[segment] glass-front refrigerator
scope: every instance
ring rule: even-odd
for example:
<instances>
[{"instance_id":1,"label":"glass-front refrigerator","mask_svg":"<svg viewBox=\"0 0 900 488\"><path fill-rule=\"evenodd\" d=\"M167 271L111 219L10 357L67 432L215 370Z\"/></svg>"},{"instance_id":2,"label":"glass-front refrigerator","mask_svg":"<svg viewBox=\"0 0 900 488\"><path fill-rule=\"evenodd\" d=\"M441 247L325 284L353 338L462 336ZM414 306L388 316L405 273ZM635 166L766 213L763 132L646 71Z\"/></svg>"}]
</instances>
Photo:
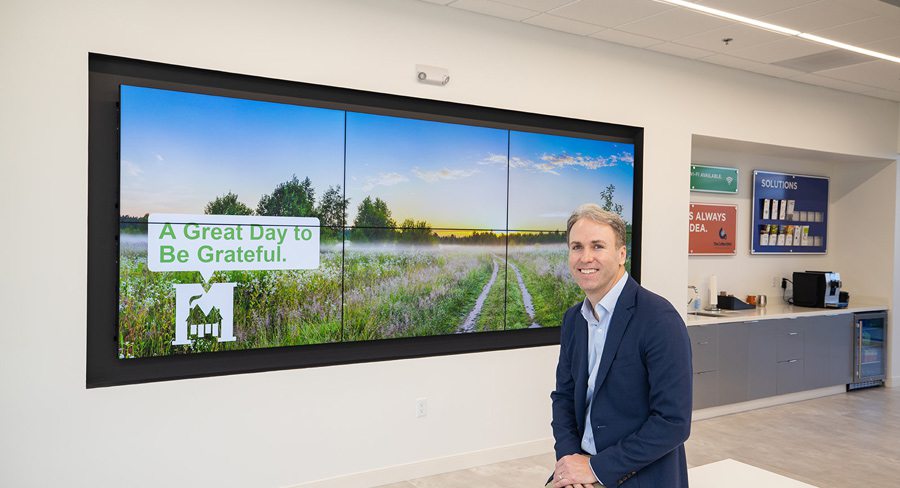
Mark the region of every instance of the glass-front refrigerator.
<instances>
[{"instance_id":1,"label":"glass-front refrigerator","mask_svg":"<svg viewBox=\"0 0 900 488\"><path fill-rule=\"evenodd\" d=\"M862 388L872 386L882 386L885 378L885 362L886 354L885 347L887 312L870 312L854 314L855 327L854 332L854 372L853 383L848 385L848 389Z\"/></svg>"}]
</instances>

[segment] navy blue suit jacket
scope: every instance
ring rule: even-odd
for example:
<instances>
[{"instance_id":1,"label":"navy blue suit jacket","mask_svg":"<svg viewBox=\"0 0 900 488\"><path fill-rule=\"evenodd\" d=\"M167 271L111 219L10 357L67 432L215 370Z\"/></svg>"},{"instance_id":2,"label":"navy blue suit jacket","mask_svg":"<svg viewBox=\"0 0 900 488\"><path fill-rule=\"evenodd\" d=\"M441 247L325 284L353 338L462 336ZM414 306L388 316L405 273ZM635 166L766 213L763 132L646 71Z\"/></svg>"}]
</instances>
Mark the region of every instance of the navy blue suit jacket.
<instances>
[{"instance_id":1,"label":"navy blue suit jacket","mask_svg":"<svg viewBox=\"0 0 900 488\"><path fill-rule=\"evenodd\" d=\"M600 482L609 487L680 488L688 486L684 442L689 437L692 407L692 374L690 341L683 320L668 301L642 287L629 276L613 312L597 376L589 426L585 426L587 401L586 394L588 377L587 348L587 323L581 313L581 303L567 310L562 324L560 355L557 370L556 390L552 393L552 425L557 459L569 454L582 453L581 442L585 428L592 428L597 454L591 457L590 463Z\"/></svg>"}]
</instances>

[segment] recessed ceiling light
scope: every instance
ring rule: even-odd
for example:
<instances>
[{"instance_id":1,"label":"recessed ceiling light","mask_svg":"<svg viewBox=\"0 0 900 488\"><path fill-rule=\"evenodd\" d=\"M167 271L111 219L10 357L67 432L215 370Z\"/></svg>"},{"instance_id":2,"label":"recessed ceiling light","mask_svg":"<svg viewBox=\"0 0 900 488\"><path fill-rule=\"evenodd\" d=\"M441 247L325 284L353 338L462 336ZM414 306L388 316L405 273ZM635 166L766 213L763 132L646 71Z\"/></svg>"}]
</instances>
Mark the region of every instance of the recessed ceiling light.
<instances>
[{"instance_id":1,"label":"recessed ceiling light","mask_svg":"<svg viewBox=\"0 0 900 488\"><path fill-rule=\"evenodd\" d=\"M821 44L830 46L889 61L900 64L900 57L895 56L859 47L789 28L751 18L688 1L682 0L654 0L658 2L678 6L706 14L730 20L792 37L797 37Z\"/></svg>"}]
</instances>

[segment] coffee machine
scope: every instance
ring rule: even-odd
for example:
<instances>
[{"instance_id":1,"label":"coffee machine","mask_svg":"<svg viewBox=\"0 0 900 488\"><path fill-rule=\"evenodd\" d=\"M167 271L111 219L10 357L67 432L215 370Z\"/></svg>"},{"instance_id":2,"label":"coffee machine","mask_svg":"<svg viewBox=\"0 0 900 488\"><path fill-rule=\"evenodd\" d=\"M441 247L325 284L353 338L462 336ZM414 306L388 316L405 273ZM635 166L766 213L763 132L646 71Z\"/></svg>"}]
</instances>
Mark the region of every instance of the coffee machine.
<instances>
[{"instance_id":1,"label":"coffee machine","mask_svg":"<svg viewBox=\"0 0 900 488\"><path fill-rule=\"evenodd\" d=\"M793 305L812 307L837 308L846 307L846 303L840 301L841 288L842 284L839 273L828 271L793 272Z\"/></svg>"}]
</instances>

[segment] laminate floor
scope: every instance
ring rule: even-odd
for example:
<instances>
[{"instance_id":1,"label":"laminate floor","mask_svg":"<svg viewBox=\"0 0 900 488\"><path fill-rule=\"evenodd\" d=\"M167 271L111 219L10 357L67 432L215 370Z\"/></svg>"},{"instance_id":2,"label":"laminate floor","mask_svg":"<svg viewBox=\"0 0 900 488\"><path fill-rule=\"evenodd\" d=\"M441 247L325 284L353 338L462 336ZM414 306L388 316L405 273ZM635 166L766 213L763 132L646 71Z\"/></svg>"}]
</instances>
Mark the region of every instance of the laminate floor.
<instances>
[{"instance_id":1,"label":"laminate floor","mask_svg":"<svg viewBox=\"0 0 900 488\"><path fill-rule=\"evenodd\" d=\"M868 389L693 422L691 436L686 445L689 467L704 465L729 458L822 488L900 488L900 387ZM555 461L552 452L541 455L426 477L383 486L382 488L442 488L483 487L487 488L542 487Z\"/></svg>"}]
</instances>

